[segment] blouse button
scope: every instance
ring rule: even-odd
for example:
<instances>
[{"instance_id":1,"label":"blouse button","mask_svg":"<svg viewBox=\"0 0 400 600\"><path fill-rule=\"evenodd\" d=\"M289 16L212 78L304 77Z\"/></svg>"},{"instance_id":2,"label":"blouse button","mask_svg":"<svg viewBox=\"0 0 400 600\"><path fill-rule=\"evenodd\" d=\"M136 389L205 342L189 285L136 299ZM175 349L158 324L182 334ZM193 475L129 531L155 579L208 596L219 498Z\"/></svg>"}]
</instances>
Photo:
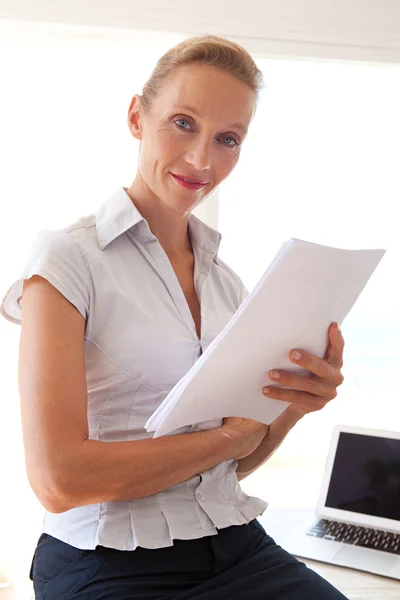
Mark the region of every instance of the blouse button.
<instances>
[{"instance_id":1,"label":"blouse button","mask_svg":"<svg viewBox=\"0 0 400 600\"><path fill-rule=\"evenodd\" d=\"M204 496L199 492L197 492L196 495L197 499L202 502L204 501Z\"/></svg>"}]
</instances>

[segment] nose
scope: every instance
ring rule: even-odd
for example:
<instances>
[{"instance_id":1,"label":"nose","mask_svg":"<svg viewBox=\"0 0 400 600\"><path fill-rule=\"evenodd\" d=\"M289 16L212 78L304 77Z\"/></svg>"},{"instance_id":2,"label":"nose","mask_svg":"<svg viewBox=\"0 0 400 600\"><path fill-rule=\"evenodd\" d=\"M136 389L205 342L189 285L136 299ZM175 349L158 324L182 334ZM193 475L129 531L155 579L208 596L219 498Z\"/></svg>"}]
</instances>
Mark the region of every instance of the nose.
<instances>
[{"instance_id":1,"label":"nose","mask_svg":"<svg viewBox=\"0 0 400 600\"><path fill-rule=\"evenodd\" d=\"M212 156L212 142L204 138L197 137L195 140L193 140L186 154L186 162L192 166L196 171L203 171L211 168Z\"/></svg>"}]
</instances>

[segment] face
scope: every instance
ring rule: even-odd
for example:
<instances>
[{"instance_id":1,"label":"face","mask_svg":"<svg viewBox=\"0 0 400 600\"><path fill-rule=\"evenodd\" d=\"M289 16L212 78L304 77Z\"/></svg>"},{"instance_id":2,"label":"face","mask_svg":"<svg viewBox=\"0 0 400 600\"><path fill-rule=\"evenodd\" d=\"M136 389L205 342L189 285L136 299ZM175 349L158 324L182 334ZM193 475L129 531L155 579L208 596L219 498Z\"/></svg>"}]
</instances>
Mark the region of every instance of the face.
<instances>
[{"instance_id":1,"label":"face","mask_svg":"<svg viewBox=\"0 0 400 600\"><path fill-rule=\"evenodd\" d=\"M147 113L140 106L139 96L132 98L128 119L132 135L141 141L138 173L135 182L139 178L142 192L180 212L190 211L209 196L231 172L239 159L241 147L252 117L255 98L250 88L231 74L210 66L191 64L181 67L166 80Z\"/></svg>"}]
</instances>

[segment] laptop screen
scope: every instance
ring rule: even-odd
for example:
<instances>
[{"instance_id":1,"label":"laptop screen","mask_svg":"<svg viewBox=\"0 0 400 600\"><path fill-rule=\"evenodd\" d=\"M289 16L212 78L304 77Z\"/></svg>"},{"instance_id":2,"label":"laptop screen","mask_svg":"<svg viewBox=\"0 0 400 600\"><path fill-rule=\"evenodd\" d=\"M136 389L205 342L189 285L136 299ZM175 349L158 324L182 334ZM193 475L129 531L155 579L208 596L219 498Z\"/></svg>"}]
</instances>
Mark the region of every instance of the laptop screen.
<instances>
[{"instance_id":1,"label":"laptop screen","mask_svg":"<svg viewBox=\"0 0 400 600\"><path fill-rule=\"evenodd\" d=\"M327 507L400 521L400 439L395 439L352 433L340 432L325 504Z\"/></svg>"}]
</instances>

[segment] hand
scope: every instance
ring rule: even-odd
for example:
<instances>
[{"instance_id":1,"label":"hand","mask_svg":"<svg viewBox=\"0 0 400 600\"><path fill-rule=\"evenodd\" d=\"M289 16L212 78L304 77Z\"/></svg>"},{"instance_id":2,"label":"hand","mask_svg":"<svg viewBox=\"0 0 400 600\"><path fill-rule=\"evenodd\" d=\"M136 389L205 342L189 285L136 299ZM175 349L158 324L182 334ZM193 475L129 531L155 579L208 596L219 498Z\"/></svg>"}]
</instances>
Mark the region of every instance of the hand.
<instances>
[{"instance_id":1,"label":"hand","mask_svg":"<svg viewBox=\"0 0 400 600\"><path fill-rule=\"evenodd\" d=\"M280 384L294 389L285 389L275 386L269 386L263 389L263 394L268 397L293 403L286 410L301 416L310 412L320 410L331 400L337 396L337 387L342 384L344 379L342 375L344 340L339 327L337 323L332 323L329 329L329 344L325 355L322 359L303 350L293 349L288 356L295 363L311 372L311 375L304 376L281 370L274 370L269 372L269 377ZM275 373L281 376L274 377Z\"/></svg>"},{"instance_id":2,"label":"hand","mask_svg":"<svg viewBox=\"0 0 400 600\"><path fill-rule=\"evenodd\" d=\"M239 460L251 454L260 444L268 432L269 426L254 420L237 417L228 417L223 420L223 424L219 429L223 434L233 442L233 450L231 459Z\"/></svg>"}]
</instances>

